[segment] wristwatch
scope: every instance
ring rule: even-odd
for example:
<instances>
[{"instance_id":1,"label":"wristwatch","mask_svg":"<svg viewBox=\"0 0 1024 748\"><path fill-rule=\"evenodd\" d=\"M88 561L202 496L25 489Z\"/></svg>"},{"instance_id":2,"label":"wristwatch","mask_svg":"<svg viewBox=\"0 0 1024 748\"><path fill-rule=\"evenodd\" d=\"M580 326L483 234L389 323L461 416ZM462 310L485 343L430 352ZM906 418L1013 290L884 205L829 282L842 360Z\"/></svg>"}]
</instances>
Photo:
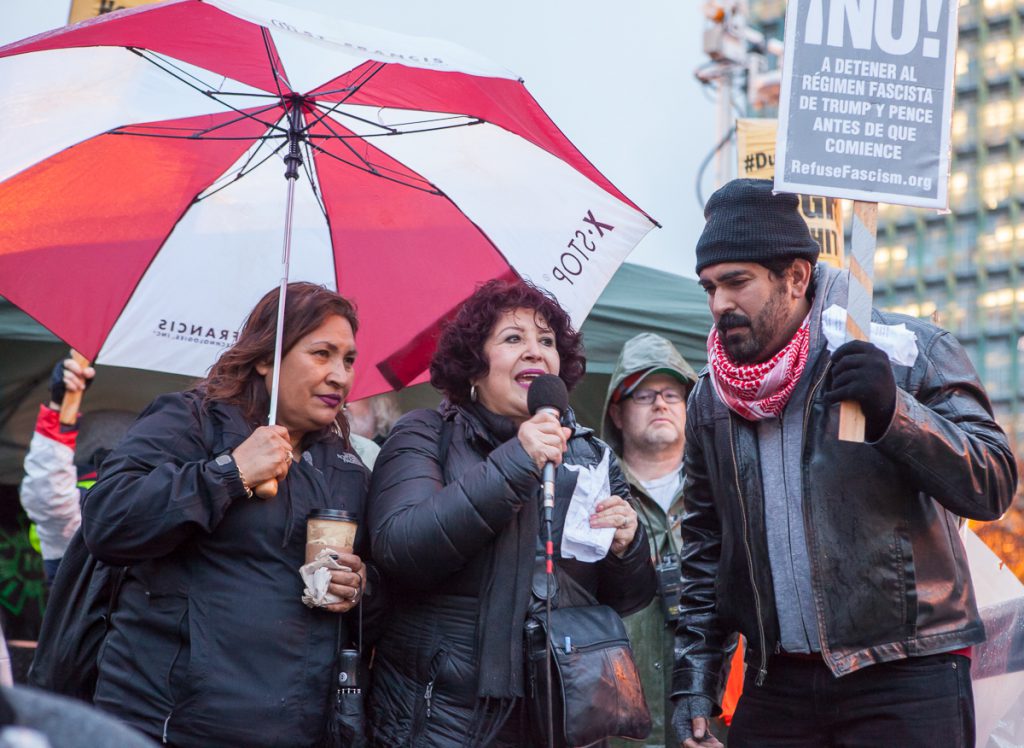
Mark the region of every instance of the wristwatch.
<instances>
[{"instance_id":1,"label":"wristwatch","mask_svg":"<svg viewBox=\"0 0 1024 748\"><path fill-rule=\"evenodd\" d=\"M213 462L219 473L227 477L234 476L238 478L247 494L247 497L252 498L253 492L246 482L233 456L229 453L224 453L215 458Z\"/></svg>"}]
</instances>

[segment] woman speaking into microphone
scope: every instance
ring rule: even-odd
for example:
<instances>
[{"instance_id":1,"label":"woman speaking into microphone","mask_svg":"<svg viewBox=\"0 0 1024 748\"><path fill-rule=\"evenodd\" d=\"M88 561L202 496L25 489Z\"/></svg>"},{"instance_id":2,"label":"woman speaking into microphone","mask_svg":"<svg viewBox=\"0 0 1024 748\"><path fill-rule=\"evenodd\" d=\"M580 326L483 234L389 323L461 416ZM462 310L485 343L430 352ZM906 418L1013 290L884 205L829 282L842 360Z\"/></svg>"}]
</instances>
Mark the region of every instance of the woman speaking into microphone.
<instances>
[{"instance_id":1,"label":"woman speaking into microphone","mask_svg":"<svg viewBox=\"0 0 1024 748\"><path fill-rule=\"evenodd\" d=\"M377 645L370 710L372 740L376 746L522 746L530 743L525 722L523 637L541 523L540 478L545 463L557 465L554 519L555 563L601 602L624 614L644 607L654 595L656 583L643 532L628 501L628 486L613 455L608 463L609 495L600 497L590 520L591 528L616 528L608 554L595 563L559 557L564 520L577 480L569 466L595 469L606 455L606 448L589 429L578 427L570 410L559 417L543 408L531 417L526 396L531 382L543 374L558 375L570 390L585 373L581 337L572 327L567 314L552 297L524 282L491 281L479 288L444 329L430 367L432 384L447 397L438 409L413 411L397 423L376 462L369 501L369 521L373 556L395 593L389 628Z\"/></svg>"}]
</instances>

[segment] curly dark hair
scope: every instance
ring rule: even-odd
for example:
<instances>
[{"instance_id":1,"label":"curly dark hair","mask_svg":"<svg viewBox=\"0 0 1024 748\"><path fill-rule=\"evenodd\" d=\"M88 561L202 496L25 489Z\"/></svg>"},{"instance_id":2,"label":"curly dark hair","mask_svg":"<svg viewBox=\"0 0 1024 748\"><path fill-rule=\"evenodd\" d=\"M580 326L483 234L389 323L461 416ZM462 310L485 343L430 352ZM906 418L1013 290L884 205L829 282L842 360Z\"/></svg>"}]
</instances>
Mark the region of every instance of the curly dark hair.
<instances>
[{"instance_id":1,"label":"curly dark hair","mask_svg":"<svg viewBox=\"0 0 1024 748\"><path fill-rule=\"evenodd\" d=\"M257 364L273 363L279 293L280 288L275 288L264 295L249 314L235 344L224 352L214 364L206 378L198 382L197 389L203 393L205 402L220 401L239 406L251 422L265 423L271 401L264 379L256 370ZM358 329L358 319L355 307L349 300L322 286L306 282L288 283L285 301L284 326L282 345L282 359L301 338L315 330L329 317L336 315L348 320L354 335ZM339 411L336 421L338 431L348 443L349 425L343 412Z\"/></svg>"},{"instance_id":2,"label":"curly dark hair","mask_svg":"<svg viewBox=\"0 0 1024 748\"><path fill-rule=\"evenodd\" d=\"M556 347L560 360L559 376L570 392L586 372L586 365L581 334L573 328L568 315L551 294L523 280L509 281L495 279L482 284L462 305L453 319L445 324L430 364L430 383L454 404L464 404L469 401L471 381L488 373L489 363L484 356L484 345L500 315L516 308L531 309L545 320L555 335Z\"/></svg>"}]
</instances>

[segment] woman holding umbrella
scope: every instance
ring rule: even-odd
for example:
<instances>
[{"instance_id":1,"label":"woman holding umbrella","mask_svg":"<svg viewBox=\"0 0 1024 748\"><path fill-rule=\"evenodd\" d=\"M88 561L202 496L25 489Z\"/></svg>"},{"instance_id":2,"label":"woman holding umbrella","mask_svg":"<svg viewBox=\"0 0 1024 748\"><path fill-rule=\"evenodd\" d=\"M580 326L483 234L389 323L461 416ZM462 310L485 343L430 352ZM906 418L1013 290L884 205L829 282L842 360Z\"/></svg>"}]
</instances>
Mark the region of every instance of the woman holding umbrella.
<instances>
[{"instance_id":1,"label":"woman holding umbrella","mask_svg":"<svg viewBox=\"0 0 1024 748\"><path fill-rule=\"evenodd\" d=\"M268 292L251 312L236 343L222 354L206 378L190 391L161 396L147 408L105 462L83 508L83 534L90 551L103 562L129 566L99 659L95 704L151 736L174 745L310 746L321 743L327 714L331 672L339 639L349 637L339 616L360 603L369 569L361 557L362 536L357 534L355 554L341 554L340 563L352 571L333 571L330 591L345 601L311 611L302 604L303 584L298 571L304 560L306 516L316 508L344 509L362 518L369 473L349 449L347 421L340 410L352 383L357 319L353 306L338 294L307 282L287 285L276 426L266 426L279 290ZM275 497L261 498L251 490L273 478L279 483Z\"/></svg>"},{"instance_id":2,"label":"woman holding umbrella","mask_svg":"<svg viewBox=\"0 0 1024 748\"><path fill-rule=\"evenodd\" d=\"M477 290L443 332L431 364L431 383L448 398L437 411L417 410L398 421L377 459L371 490L369 520L374 555L401 602L391 612L389 628L377 645L370 708L372 739L377 746L523 746L531 743L525 723L522 642L539 531L539 483L544 463L596 466L605 450L590 430L578 427L570 411L561 418L542 412L530 417L526 392L537 375L557 374L570 389L585 373L581 339L554 298L523 282L490 281ZM556 564L603 603L624 614L644 607L653 596L656 584L643 531L626 499L628 487L613 457L609 472L611 495L602 497L590 526L616 528L609 554L595 564L557 558ZM559 543L573 484L570 471L560 467L556 481L555 548Z\"/></svg>"}]
</instances>

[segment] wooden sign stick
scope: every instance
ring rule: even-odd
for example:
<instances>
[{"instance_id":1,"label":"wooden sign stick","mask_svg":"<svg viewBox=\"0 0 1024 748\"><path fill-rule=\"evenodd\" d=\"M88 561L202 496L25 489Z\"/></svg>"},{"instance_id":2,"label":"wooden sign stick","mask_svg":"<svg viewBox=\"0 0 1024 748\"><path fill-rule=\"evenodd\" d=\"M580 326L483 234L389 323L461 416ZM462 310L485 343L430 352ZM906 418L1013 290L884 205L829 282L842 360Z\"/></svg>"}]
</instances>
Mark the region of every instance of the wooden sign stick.
<instances>
[{"instance_id":1,"label":"wooden sign stick","mask_svg":"<svg viewBox=\"0 0 1024 748\"><path fill-rule=\"evenodd\" d=\"M59 421L62 426L76 426L81 401L84 391L66 391L62 401L59 416ZM86 358L76 351L72 349L69 356L83 369L89 366L90 362Z\"/></svg>"},{"instance_id":2,"label":"wooden sign stick","mask_svg":"<svg viewBox=\"0 0 1024 748\"><path fill-rule=\"evenodd\" d=\"M849 260L849 273L846 330L846 340L870 340L870 328L873 288L873 273L877 226L877 203L855 201L853 210L852 245ZM841 402L838 438L843 441L863 442L865 435L865 419L859 403L852 401Z\"/></svg>"}]
</instances>

